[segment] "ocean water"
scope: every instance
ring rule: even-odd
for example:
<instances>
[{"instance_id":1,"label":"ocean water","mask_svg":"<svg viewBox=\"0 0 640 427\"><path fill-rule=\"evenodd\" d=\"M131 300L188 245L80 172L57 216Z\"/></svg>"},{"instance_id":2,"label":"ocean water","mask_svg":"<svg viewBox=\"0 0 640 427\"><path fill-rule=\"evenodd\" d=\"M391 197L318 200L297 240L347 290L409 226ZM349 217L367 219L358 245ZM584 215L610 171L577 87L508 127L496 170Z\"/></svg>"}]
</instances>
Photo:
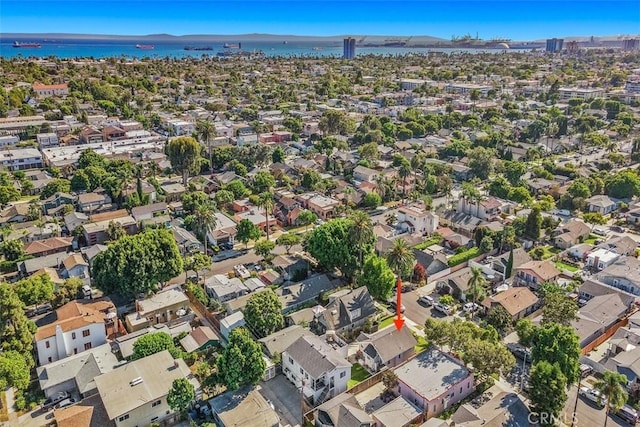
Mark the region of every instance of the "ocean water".
<instances>
[{"instance_id":1,"label":"ocean water","mask_svg":"<svg viewBox=\"0 0 640 427\"><path fill-rule=\"evenodd\" d=\"M16 40L20 42L34 42L41 43L41 48L13 48L14 39L0 39L0 57L11 58L20 56L44 58L52 56L60 58L85 58L89 57L98 58L116 57L135 58L186 58L191 57L200 58L204 55L215 56L218 52L229 50L236 53L238 49L223 49L224 41L218 41L193 43L189 42L151 42L142 40L138 42L99 40L58 40L46 41L35 39ZM242 42L242 51L249 52L263 51L266 57L341 57L343 52L342 42L290 42L286 43L278 42ZM480 49L424 48L376 47L356 47L357 56L370 55L395 56L409 54L427 54L431 52L456 53L468 52L477 53L487 52L494 53L512 52L508 50L496 49ZM211 51L190 51L184 50L184 46L211 47ZM155 49L147 50L135 48L136 44L152 44Z\"/></svg>"}]
</instances>

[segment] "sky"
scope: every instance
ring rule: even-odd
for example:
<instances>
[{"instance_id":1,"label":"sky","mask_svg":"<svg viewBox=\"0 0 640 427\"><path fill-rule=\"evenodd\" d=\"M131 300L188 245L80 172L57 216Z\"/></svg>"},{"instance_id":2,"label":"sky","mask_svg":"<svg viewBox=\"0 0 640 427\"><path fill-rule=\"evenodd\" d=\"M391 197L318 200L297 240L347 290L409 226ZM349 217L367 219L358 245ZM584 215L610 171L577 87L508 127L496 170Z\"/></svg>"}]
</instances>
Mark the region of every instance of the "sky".
<instances>
[{"instance_id":1,"label":"sky","mask_svg":"<svg viewBox=\"0 0 640 427\"><path fill-rule=\"evenodd\" d=\"M217 1L195 0L65 0L61 1L13 0L0 0L0 33L65 33L139 35L164 33L176 35L197 34L234 34L261 33L295 35L428 35L448 39L467 34L486 39L497 37L518 40L530 40L550 37L634 34L640 34L640 0L494 0L490 1L470 0L416 0L412 1L398 0L296 0L237 0Z\"/></svg>"}]
</instances>

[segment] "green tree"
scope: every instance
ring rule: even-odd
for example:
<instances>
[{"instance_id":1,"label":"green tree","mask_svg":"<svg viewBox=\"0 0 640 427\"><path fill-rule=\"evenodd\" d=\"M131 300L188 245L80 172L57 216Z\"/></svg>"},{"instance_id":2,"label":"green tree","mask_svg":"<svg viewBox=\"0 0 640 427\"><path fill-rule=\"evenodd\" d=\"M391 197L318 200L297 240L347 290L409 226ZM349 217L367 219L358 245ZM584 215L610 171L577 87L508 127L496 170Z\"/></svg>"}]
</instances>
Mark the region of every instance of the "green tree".
<instances>
[{"instance_id":1,"label":"green tree","mask_svg":"<svg viewBox=\"0 0 640 427\"><path fill-rule=\"evenodd\" d=\"M227 207L231 206L234 201L235 197L234 198L234 193L228 190L222 189L216 192L214 197L216 205L222 209L222 207Z\"/></svg>"},{"instance_id":2,"label":"green tree","mask_svg":"<svg viewBox=\"0 0 640 427\"><path fill-rule=\"evenodd\" d=\"M544 306L542 312L543 317L542 322L544 324L551 322L567 326L569 326L573 320L577 319L578 306L577 303L560 292L552 292L544 295Z\"/></svg>"},{"instance_id":3,"label":"green tree","mask_svg":"<svg viewBox=\"0 0 640 427\"><path fill-rule=\"evenodd\" d=\"M389 267L385 258L372 254L366 260L363 267L362 273L358 278L358 286L366 286L372 297L385 302L391 295L395 280L395 276L393 272Z\"/></svg>"},{"instance_id":4,"label":"green tree","mask_svg":"<svg viewBox=\"0 0 640 427\"><path fill-rule=\"evenodd\" d=\"M71 184L69 180L60 178L53 180L46 184L41 193L41 199L45 199L53 195L58 192L62 192L67 193L71 190Z\"/></svg>"},{"instance_id":5,"label":"green tree","mask_svg":"<svg viewBox=\"0 0 640 427\"><path fill-rule=\"evenodd\" d=\"M125 230L122 226L122 224L113 220L109 222L108 227L106 231L107 235L111 241L115 241L119 239L127 234Z\"/></svg>"},{"instance_id":6,"label":"green tree","mask_svg":"<svg viewBox=\"0 0 640 427\"><path fill-rule=\"evenodd\" d=\"M276 244L280 246L284 246L287 254L289 254L293 246L300 244L302 242L302 238L300 235L293 233L286 233L279 236L276 241Z\"/></svg>"},{"instance_id":7,"label":"green tree","mask_svg":"<svg viewBox=\"0 0 640 427\"><path fill-rule=\"evenodd\" d=\"M92 267L92 276L95 284L106 293L114 292L127 296L134 296L138 294L156 290L159 283L165 283L183 271L183 261L175 239L169 230L163 229L149 229L135 236L125 236L110 245L108 249L95 257Z\"/></svg>"},{"instance_id":8,"label":"green tree","mask_svg":"<svg viewBox=\"0 0 640 427\"><path fill-rule=\"evenodd\" d=\"M177 378L173 380L172 386L167 395L167 403L172 410L179 412L184 412L195 398L195 389L193 384L186 378Z\"/></svg>"},{"instance_id":9,"label":"green tree","mask_svg":"<svg viewBox=\"0 0 640 427\"><path fill-rule=\"evenodd\" d=\"M469 342L463 357L465 362L472 365L474 369L474 373L480 382L486 381L493 375L500 374L505 377L513 368L515 364L515 358L503 344L480 339L474 339Z\"/></svg>"},{"instance_id":10,"label":"green tree","mask_svg":"<svg viewBox=\"0 0 640 427\"><path fill-rule=\"evenodd\" d=\"M568 188L566 192L574 198L581 198L585 199L591 197L591 191L588 185L582 181L576 179Z\"/></svg>"},{"instance_id":11,"label":"green tree","mask_svg":"<svg viewBox=\"0 0 640 427\"><path fill-rule=\"evenodd\" d=\"M256 384L262 380L266 368L266 364L262 356L262 351L260 345L253 340L246 329L241 327L233 330L230 334L229 339L229 343L218 357L216 361L218 381L226 386L229 390L236 390L246 384Z\"/></svg>"},{"instance_id":12,"label":"green tree","mask_svg":"<svg viewBox=\"0 0 640 427\"><path fill-rule=\"evenodd\" d=\"M13 350L0 352L0 388L4 390L8 387L14 387L20 391L24 391L28 388L30 381L30 363L23 353Z\"/></svg>"},{"instance_id":13,"label":"green tree","mask_svg":"<svg viewBox=\"0 0 640 427\"><path fill-rule=\"evenodd\" d=\"M365 207L374 208L381 205L382 204L382 200L381 196L374 192L373 192L366 194L363 199L363 203Z\"/></svg>"},{"instance_id":14,"label":"green tree","mask_svg":"<svg viewBox=\"0 0 640 427\"><path fill-rule=\"evenodd\" d=\"M382 374L382 382L386 391L388 392L394 389L398 384L398 378L394 371L392 370L385 370Z\"/></svg>"},{"instance_id":15,"label":"green tree","mask_svg":"<svg viewBox=\"0 0 640 427\"><path fill-rule=\"evenodd\" d=\"M512 186L519 186L521 178L527 171L527 167L526 163L521 162L517 161L504 161L504 176L509 182Z\"/></svg>"},{"instance_id":16,"label":"green tree","mask_svg":"<svg viewBox=\"0 0 640 427\"><path fill-rule=\"evenodd\" d=\"M508 311L501 305L497 305L490 309L487 315L486 319L487 323L493 326L501 335L505 335L511 328L513 324L512 318Z\"/></svg>"},{"instance_id":17,"label":"green tree","mask_svg":"<svg viewBox=\"0 0 640 427\"><path fill-rule=\"evenodd\" d=\"M467 153L467 157L469 158L469 167L473 175L485 181L493 172L494 168L494 162L497 156L494 149L482 147L471 148Z\"/></svg>"},{"instance_id":18,"label":"green tree","mask_svg":"<svg viewBox=\"0 0 640 427\"><path fill-rule=\"evenodd\" d=\"M242 219L237 226L237 233L235 239L243 243L247 246L250 240L255 240L259 239L261 234L259 228L248 219Z\"/></svg>"},{"instance_id":19,"label":"green tree","mask_svg":"<svg viewBox=\"0 0 640 427\"><path fill-rule=\"evenodd\" d=\"M255 242L254 248L254 252L259 256L265 259L271 257L272 251L275 247L275 242L266 239L262 239Z\"/></svg>"},{"instance_id":20,"label":"green tree","mask_svg":"<svg viewBox=\"0 0 640 427\"><path fill-rule=\"evenodd\" d=\"M174 171L182 176L183 185L186 186L189 175L197 173L200 167L200 156L201 146L193 137L179 137L170 140L166 147L166 151Z\"/></svg>"},{"instance_id":21,"label":"green tree","mask_svg":"<svg viewBox=\"0 0 640 427\"><path fill-rule=\"evenodd\" d=\"M204 242L204 246L205 254L208 254L207 248L209 237L209 233L217 226L217 221L212 204L205 205L202 205L197 208L194 214L194 229L201 235Z\"/></svg>"},{"instance_id":22,"label":"green tree","mask_svg":"<svg viewBox=\"0 0 640 427\"><path fill-rule=\"evenodd\" d=\"M263 193L268 191L275 186L275 180L272 174L267 170L261 170L257 172L252 181L253 190L257 194Z\"/></svg>"},{"instance_id":23,"label":"green tree","mask_svg":"<svg viewBox=\"0 0 640 427\"><path fill-rule=\"evenodd\" d=\"M628 395L626 388L628 381L627 377L621 373L610 371L605 371L602 379L597 381L594 385L594 388L600 392L602 398L606 398L606 407L605 414L607 414L604 426L606 427L608 420L610 411L615 413L623 407L627 401Z\"/></svg>"},{"instance_id":24,"label":"green tree","mask_svg":"<svg viewBox=\"0 0 640 427\"><path fill-rule=\"evenodd\" d=\"M519 339L519 343L526 347L532 347L537 333L537 327L528 319L524 318L519 320L516 324L516 331Z\"/></svg>"},{"instance_id":25,"label":"green tree","mask_svg":"<svg viewBox=\"0 0 640 427\"><path fill-rule=\"evenodd\" d=\"M242 181L235 179L237 180L233 180L223 187L224 191L225 190L231 191L233 194L235 199L242 199L248 196L251 192L243 183Z\"/></svg>"},{"instance_id":26,"label":"green tree","mask_svg":"<svg viewBox=\"0 0 640 427\"><path fill-rule=\"evenodd\" d=\"M272 290L268 289L262 292L254 293L248 300L244 310L245 319L254 334L259 338L269 335L283 328L284 326L284 317L282 314L282 304L277 295Z\"/></svg>"},{"instance_id":27,"label":"green tree","mask_svg":"<svg viewBox=\"0 0 640 427\"><path fill-rule=\"evenodd\" d=\"M84 170L80 169L75 172L71 180L71 189L75 191L83 191L90 190L91 186L91 183L87 174Z\"/></svg>"},{"instance_id":28,"label":"green tree","mask_svg":"<svg viewBox=\"0 0 640 427\"><path fill-rule=\"evenodd\" d=\"M196 276L199 277L199 272L204 269L210 267L212 263L211 257L202 253L198 251L199 252L195 252L184 258L184 265L185 275L188 271L192 271L196 272Z\"/></svg>"},{"instance_id":29,"label":"green tree","mask_svg":"<svg viewBox=\"0 0 640 427\"><path fill-rule=\"evenodd\" d=\"M355 211L349 218L351 222L348 232L349 243L356 247L358 251L358 269L362 271L363 263L363 251L375 243L375 236L373 232L373 227L370 216L362 211Z\"/></svg>"},{"instance_id":30,"label":"green tree","mask_svg":"<svg viewBox=\"0 0 640 427\"><path fill-rule=\"evenodd\" d=\"M281 163L284 161L286 154L283 148L279 146L272 152L272 162L275 163Z\"/></svg>"},{"instance_id":31,"label":"green tree","mask_svg":"<svg viewBox=\"0 0 640 427\"><path fill-rule=\"evenodd\" d=\"M579 376L579 358L581 354L579 339L575 331L572 327L565 326L554 323L548 323L535 329L532 350L532 363L535 364L541 361L545 361L553 364L557 364L567 380L568 385L575 383Z\"/></svg>"},{"instance_id":32,"label":"green tree","mask_svg":"<svg viewBox=\"0 0 640 427\"><path fill-rule=\"evenodd\" d=\"M351 130L352 125L349 120L344 111L330 109L330 110L325 111L319 122L319 128L325 135L346 134Z\"/></svg>"},{"instance_id":33,"label":"green tree","mask_svg":"<svg viewBox=\"0 0 640 427\"><path fill-rule=\"evenodd\" d=\"M34 364L32 355L33 343L33 335L36 330L35 324L28 319L23 311L24 305L14 290L13 287L5 284L0 284L0 344L3 352L14 350L23 355L31 368Z\"/></svg>"},{"instance_id":34,"label":"green tree","mask_svg":"<svg viewBox=\"0 0 640 427\"><path fill-rule=\"evenodd\" d=\"M608 175L605 181L605 190L607 195L616 198L630 198L634 196L640 195L640 177L633 170L624 170L614 174Z\"/></svg>"},{"instance_id":35,"label":"green tree","mask_svg":"<svg viewBox=\"0 0 640 427\"><path fill-rule=\"evenodd\" d=\"M565 404L567 399L566 389L568 385L567 380L562 371L557 364L552 363L542 360L535 363L531 369L529 381L529 396L532 406L532 412L548 414L559 416L561 411ZM552 424L554 421L546 421ZM540 420L542 423L545 419Z\"/></svg>"},{"instance_id":36,"label":"green tree","mask_svg":"<svg viewBox=\"0 0 640 427\"><path fill-rule=\"evenodd\" d=\"M66 280L65 280L63 284L58 286L54 293L52 302L54 307L57 308L77 298L79 293L81 289L84 284L82 279L76 277L72 277Z\"/></svg>"},{"instance_id":37,"label":"green tree","mask_svg":"<svg viewBox=\"0 0 640 427\"><path fill-rule=\"evenodd\" d=\"M528 216L525 225L525 235L531 238L536 241L540 238L540 233L542 222L542 218L540 209L538 206L534 206Z\"/></svg>"},{"instance_id":38,"label":"green tree","mask_svg":"<svg viewBox=\"0 0 640 427\"><path fill-rule=\"evenodd\" d=\"M0 204L5 205L12 201L20 200L20 192L12 186L6 185L2 185L4 186L0 186Z\"/></svg>"},{"instance_id":39,"label":"green tree","mask_svg":"<svg viewBox=\"0 0 640 427\"><path fill-rule=\"evenodd\" d=\"M142 336L135 341L133 345L133 360L141 359L148 356L167 350L171 353L174 358L180 356L180 350L176 348L172 337L167 332L157 332L153 333L149 333Z\"/></svg>"},{"instance_id":40,"label":"green tree","mask_svg":"<svg viewBox=\"0 0 640 427\"><path fill-rule=\"evenodd\" d=\"M514 257L513 252L513 248L510 249L508 260L507 263L505 270L505 279L510 278L512 274L513 270Z\"/></svg>"},{"instance_id":41,"label":"green tree","mask_svg":"<svg viewBox=\"0 0 640 427\"><path fill-rule=\"evenodd\" d=\"M415 257L412 250L404 239L396 239L393 243L392 247L385 257L390 268L399 278L410 276L415 261Z\"/></svg>"},{"instance_id":42,"label":"green tree","mask_svg":"<svg viewBox=\"0 0 640 427\"><path fill-rule=\"evenodd\" d=\"M87 149L82 151L78 159L78 169L84 169L93 166L104 168L107 162L105 157L99 154L92 149Z\"/></svg>"},{"instance_id":43,"label":"green tree","mask_svg":"<svg viewBox=\"0 0 640 427\"><path fill-rule=\"evenodd\" d=\"M469 292L472 297L472 302L475 303L480 299L477 298L481 295L486 295L485 287L487 283L482 271L479 267L471 267L471 276L468 281L467 286L468 284Z\"/></svg>"},{"instance_id":44,"label":"green tree","mask_svg":"<svg viewBox=\"0 0 640 427\"><path fill-rule=\"evenodd\" d=\"M350 244L349 237L349 230L351 229L352 221L348 219L333 219L317 227L307 235L303 243L303 247L318 262L319 266L328 270L338 269L348 278L352 278L358 269L358 257L360 249ZM373 244L361 248L364 257L373 251Z\"/></svg>"},{"instance_id":45,"label":"green tree","mask_svg":"<svg viewBox=\"0 0 640 427\"><path fill-rule=\"evenodd\" d=\"M14 240L6 240L0 244L0 251L7 261L14 261L24 256L24 245L21 239L16 239Z\"/></svg>"},{"instance_id":46,"label":"green tree","mask_svg":"<svg viewBox=\"0 0 640 427\"><path fill-rule=\"evenodd\" d=\"M199 208L203 206L207 207L211 206L212 202L210 198L207 194L202 191L193 191L185 193L181 196L181 200L184 211L188 214L194 214Z\"/></svg>"},{"instance_id":47,"label":"green tree","mask_svg":"<svg viewBox=\"0 0 640 427\"><path fill-rule=\"evenodd\" d=\"M315 222L318 218L316 214L309 210L304 210L298 215L297 222L301 225L307 227L307 231L308 229L308 225L309 225Z\"/></svg>"},{"instance_id":48,"label":"green tree","mask_svg":"<svg viewBox=\"0 0 640 427\"><path fill-rule=\"evenodd\" d=\"M606 224L607 221L600 212L590 212L582 214L583 221L589 224L596 225L601 225Z\"/></svg>"},{"instance_id":49,"label":"green tree","mask_svg":"<svg viewBox=\"0 0 640 427\"><path fill-rule=\"evenodd\" d=\"M16 293L25 306L36 305L52 299L54 291L55 285L48 274L41 274L28 277L17 282L14 287Z\"/></svg>"}]
</instances>

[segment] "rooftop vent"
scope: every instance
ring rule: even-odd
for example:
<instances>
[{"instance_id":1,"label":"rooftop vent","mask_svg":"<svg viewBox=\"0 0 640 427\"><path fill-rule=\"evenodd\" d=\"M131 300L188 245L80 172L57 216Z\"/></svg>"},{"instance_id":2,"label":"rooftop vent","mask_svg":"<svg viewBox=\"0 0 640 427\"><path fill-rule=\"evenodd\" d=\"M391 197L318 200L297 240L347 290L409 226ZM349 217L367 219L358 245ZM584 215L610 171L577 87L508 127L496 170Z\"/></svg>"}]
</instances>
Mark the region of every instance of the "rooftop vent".
<instances>
[{"instance_id":1,"label":"rooftop vent","mask_svg":"<svg viewBox=\"0 0 640 427\"><path fill-rule=\"evenodd\" d=\"M143 378L141 377L136 377L130 381L130 386L132 386L132 387L142 383L143 382Z\"/></svg>"}]
</instances>

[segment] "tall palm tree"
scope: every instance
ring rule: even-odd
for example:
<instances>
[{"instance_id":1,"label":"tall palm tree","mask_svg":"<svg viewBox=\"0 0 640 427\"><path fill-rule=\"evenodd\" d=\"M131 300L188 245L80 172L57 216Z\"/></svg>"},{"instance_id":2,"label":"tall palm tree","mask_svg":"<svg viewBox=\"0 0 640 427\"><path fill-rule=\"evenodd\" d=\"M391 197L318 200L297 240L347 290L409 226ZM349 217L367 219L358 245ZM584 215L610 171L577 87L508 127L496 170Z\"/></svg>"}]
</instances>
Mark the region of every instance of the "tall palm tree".
<instances>
[{"instance_id":1,"label":"tall palm tree","mask_svg":"<svg viewBox=\"0 0 640 427\"><path fill-rule=\"evenodd\" d=\"M217 224L217 219L215 215L214 208L209 205L202 205L197 208L194 214L194 225L196 230L204 236L204 244L205 254L208 254L207 250L208 240L208 234Z\"/></svg>"},{"instance_id":2,"label":"tall palm tree","mask_svg":"<svg viewBox=\"0 0 640 427\"><path fill-rule=\"evenodd\" d=\"M391 249L386 255L387 262L392 271L396 274L398 278L401 278L402 273L409 271L413 266L415 258L413 251L406 241L400 238L395 240Z\"/></svg>"},{"instance_id":3,"label":"tall palm tree","mask_svg":"<svg viewBox=\"0 0 640 427\"><path fill-rule=\"evenodd\" d=\"M352 223L349 230L349 240L351 244L358 248L359 256L359 271L362 272L363 262L363 249L366 244L371 243L375 240L370 216L362 211L355 211L350 217Z\"/></svg>"},{"instance_id":4,"label":"tall palm tree","mask_svg":"<svg viewBox=\"0 0 640 427\"><path fill-rule=\"evenodd\" d=\"M274 204L273 195L269 192L264 192L259 195L258 206L264 209L265 213L266 223L266 239L269 240L269 213L273 210Z\"/></svg>"},{"instance_id":5,"label":"tall palm tree","mask_svg":"<svg viewBox=\"0 0 640 427\"><path fill-rule=\"evenodd\" d=\"M611 410L615 412L624 406L628 398L628 395L625 389L627 383L627 379L624 375L617 372L610 371L606 371L602 379L598 381L594 384L594 388L601 392L601 398L606 398L606 415L604 427L606 427L609 416L609 411Z\"/></svg>"},{"instance_id":6,"label":"tall palm tree","mask_svg":"<svg viewBox=\"0 0 640 427\"><path fill-rule=\"evenodd\" d=\"M477 267L471 267L471 273L472 275L468 281L467 285L472 291L473 297L473 301L474 305L477 302L478 290L481 286L483 289L487 282L483 275L482 270Z\"/></svg>"},{"instance_id":7,"label":"tall palm tree","mask_svg":"<svg viewBox=\"0 0 640 427\"><path fill-rule=\"evenodd\" d=\"M403 203L406 196L406 179L411 173L411 168L410 164L406 163L403 163L400 167L398 171L398 176L402 179L403 193L402 198L403 196Z\"/></svg>"},{"instance_id":8,"label":"tall palm tree","mask_svg":"<svg viewBox=\"0 0 640 427\"><path fill-rule=\"evenodd\" d=\"M216 131L215 127L213 123L207 120L199 120L196 125L196 133L198 137L202 139L204 143L207 148L209 155L210 168L210 172L213 173L212 156L212 152L210 144L211 139L216 135Z\"/></svg>"}]
</instances>

